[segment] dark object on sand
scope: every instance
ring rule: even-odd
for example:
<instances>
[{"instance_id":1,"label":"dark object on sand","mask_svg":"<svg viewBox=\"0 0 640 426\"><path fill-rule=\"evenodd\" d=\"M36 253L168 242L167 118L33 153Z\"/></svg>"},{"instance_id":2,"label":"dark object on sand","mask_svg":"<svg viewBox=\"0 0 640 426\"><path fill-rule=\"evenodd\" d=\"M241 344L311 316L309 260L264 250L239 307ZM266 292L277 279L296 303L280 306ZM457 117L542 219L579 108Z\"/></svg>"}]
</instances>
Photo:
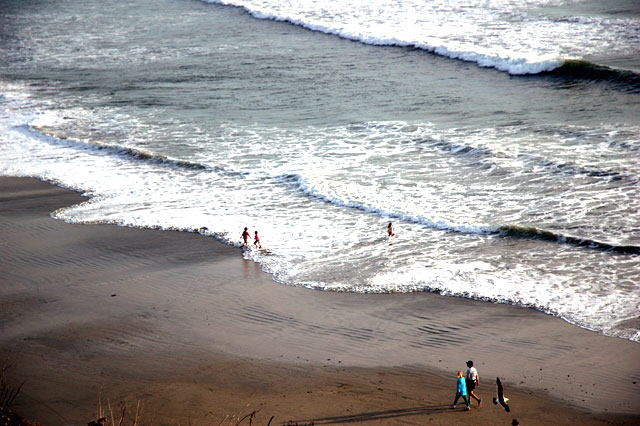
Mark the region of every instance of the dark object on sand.
<instances>
[{"instance_id":1,"label":"dark object on sand","mask_svg":"<svg viewBox=\"0 0 640 426\"><path fill-rule=\"evenodd\" d=\"M499 378L496 379L498 396L493 398L493 402L496 406L499 403L504 408L506 412L510 412L510 409L507 403L509 399L504 397L504 392L502 384Z\"/></svg>"}]
</instances>

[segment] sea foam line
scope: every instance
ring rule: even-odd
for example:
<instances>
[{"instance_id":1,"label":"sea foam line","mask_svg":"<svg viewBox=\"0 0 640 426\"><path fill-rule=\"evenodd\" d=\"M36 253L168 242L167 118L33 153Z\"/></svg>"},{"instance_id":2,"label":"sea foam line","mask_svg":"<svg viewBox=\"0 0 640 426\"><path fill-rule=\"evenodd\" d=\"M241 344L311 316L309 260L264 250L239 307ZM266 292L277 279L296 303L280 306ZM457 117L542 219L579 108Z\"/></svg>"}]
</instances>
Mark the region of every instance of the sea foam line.
<instances>
[{"instance_id":1,"label":"sea foam line","mask_svg":"<svg viewBox=\"0 0 640 426\"><path fill-rule=\"evenodd\" d=\"M50 130L45 126L40 126L32 124L15 126L14 129L38 140L48 143L96 153L103 153L107 155L113 155L132 160L146 162L184 169L211 171L219 174L232 175L245 175L249 173L229 170L224 168L176 158L139 149L122 145L110 144L93 140L84 140L69 138L63 135L58 134Z\"/></svg>"},{"instance_id":2,"label":"sea foam line","mask_svg":"<svg viewBox=\"0 0 640 426\"><path fill-rule=\"evenodd\" d=\"M269 180L277 184L285 184L289 186L292 181L299 191L310 197L341 207L354 209L384 217L421 225L432 229L474 235L489 235L512 238L527 238L623 254L640 254L640 247L631 245L619 245L586 238L565 235L533 227L518 225L500 225L458 224L443 220L436 221L421 215L412 215L397 211L391 211L361 202L348 200L325 192L300 174L271 175L262 172L240 171L233 171L218 167L156 154L130 147L108 144L96 141L71 139L54 133L43 126L32 125L15 126L15 129L45 142L107 155L112 155L136 161L150 162L158 165L186 169L207 171L230 176L254 176L261 180Z\"/></svg>"},{"instance_id":3,"label":"sea foam line","mask_svg":"<svg viewBox=\"0 0 640 426\"><path fill-rule=\"evenodd\" d=\"M415 37L409 29L397 36L393 29L403 24L395 21L374 24L383 30L378 34L368 23L366 27L358 23L344 22L350 16L343 11L333 11L336 15L324 20L324 14L332 12L323 10L310 13L293 10L281 11L262 2L235 0L201 0L205 2L241 8L256 19L270 20L288 23L308 29L371 45L415 48L446 57L475 63L481 67L491 68L514 75L530 75L550 73L564 77L604 80L631 88L632 92L640 91L640 75L632 71L618 70L582 60L584 52L578 48L574 53L559 53L555 47L546 49L544 56L533 59L528 57L529 52L522 54L513 46L499 51L500 46L492 42L490 46L456 47L454 39L462 37L461 34L448 34L429 41L430 36ZM570 17L554 21L559 22L575 23L580 26L588 25L594 28L601 28L601 21L594 18ZM466 19L468 25L477 22L476 17L462 14L459 18ZM619 29L638 24L621 20L615 27ZM413 13L420 16L430 12L417 8ZM521 21L521 13L515 11L514 20ZM489 8L492 12L500 14L505 11ZM292 2L294 7L305 7L300 3ZM411 25L415 20L411 15L407 22ZM355 2L355 8L367 2ZM494 22L490 20L483 24L490 25ZM481 2L475 5L485 8ZM362 16L369 22L371 17ZM452 17L443 16L444 21ZM391 27L391 33L385 32ZM571 41L564 40L565 44ZM424 25L430 24L425 21Z\"/></svg>"},{"instance_id":4,"label":"sea foam line","mask_svg":"<svg viewBox=\"0 0 640 426\"><path fill-rule=\"evenodd\" d=\"M537 74L551 71L562 66L564 62L564 58L555 58L538 61L531 61L522 57L505 58L498 55L486 54L469 50L462 50L443 45L432 45L418 40L405 40L395 37L374 36L365 34L356 30L352 31L342 26L335 27L307 18L302 18L293 14L281 15L254 4L249 4L242 2L223 0L201 0L205 2L241 8L256 19L269 20L285 22L311 30L337 36L349 40L356 41L366 44L380 46L394 46L420 49L435 54L453 59L457 59L478 64L480 67L491 68L514 75Z\"/></svg>"},{"instance_id":5,"label":"sea foam line","mask_svg":"<svg viewBox=\"0 0 640 426\"><path fill-rule=\"evenodd\" d=\"M302 176L291 174L288 178L296 181L301 191L309 196L337 206L355 209L385 217L425 226L432 229L474 235L488 235L506 238L524 238L562 244L577 247L623 254L640 255L640 247L632 245L621 245L585 238L567 235L530 226L517 225L499 225L495 226L487 225L457 224L442 220L435 221L422 215L412 215L395 211L389 211L382 208L355 201L346 200L335 195L330 195L318 190L315 186Z\"/></svg>"}]
</instances>

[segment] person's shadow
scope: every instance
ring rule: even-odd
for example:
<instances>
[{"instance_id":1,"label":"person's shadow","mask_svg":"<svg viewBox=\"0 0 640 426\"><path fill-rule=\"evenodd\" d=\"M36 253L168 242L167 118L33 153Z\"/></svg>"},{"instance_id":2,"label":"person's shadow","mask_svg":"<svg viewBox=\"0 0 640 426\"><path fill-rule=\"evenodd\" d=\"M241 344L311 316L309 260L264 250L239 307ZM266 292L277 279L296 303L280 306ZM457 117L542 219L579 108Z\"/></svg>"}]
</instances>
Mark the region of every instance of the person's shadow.
<instances>
[{"instance_id":1,"label":"person's shadow","mask_svg":"<svg viewBox=\"0 0 640 426\"><path fill-rule=\"evenodd\" d=\"M459 410L452 410L449 405L438 405L436 406L425 406L409 408L387 410L361 413L338 416L325 417L321 418L309 419L291 420L290 423L301 425L307 424L322 425L335 424L381 420L393 418L429 414L444 413L444 412L453 413Z\"/></svg>"}]
</instances>

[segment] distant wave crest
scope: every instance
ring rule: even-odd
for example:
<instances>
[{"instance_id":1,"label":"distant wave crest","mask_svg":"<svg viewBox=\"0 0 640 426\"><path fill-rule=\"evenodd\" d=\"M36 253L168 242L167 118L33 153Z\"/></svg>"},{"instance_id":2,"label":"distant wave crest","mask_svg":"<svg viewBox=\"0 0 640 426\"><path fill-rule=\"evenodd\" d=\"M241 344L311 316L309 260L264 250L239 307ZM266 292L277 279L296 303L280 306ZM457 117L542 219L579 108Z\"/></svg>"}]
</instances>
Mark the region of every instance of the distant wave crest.
<instances>
[{"instance_id":1,"label":"distant wave crest","mask_svg":"<svg viewBox=\"0 0 640 426\"><path fill-rule=\"evenodd\" d=\"M543 58L530 57L505 50L503 54L492 53L492 50L469 47L461 47L454 44L450 45L446 42L429 41L421 38L416 39L409 35L405 36L392 33L384 33L376 34L360 27L338 22L334 24L320 16L293 11L287 12L277 12L266 4L229 0L201 0L205 2L241 8L257 19L285 22L315 31L338 36L342 38L376 46L393 46L420 49L431 53L450 58L475 63L480 67L491 68L514 75L534 75L550 73L564 77L583 78L620 83L631 86L634 92L640 90L640 75L631 71L617 70L578 59L570 59L563 56L551 57L547 55ZM581 19L576 22L587 22Z\"/></svg>"},{"instance_id":2,"label":"distant wave crest","mask_svg":"<svg viewBox=\"0 0 640 426\"><path fill-rule=\"evenodd\" d=\"M434 45L424 42L413 40L406 40L395 37L383 36L376 36L369 34L363 34L359 29L352 30L341 25L331 26L324 23L313 22L313 18L300 18L296 16L279 15L259 7L229 0L201 0L205 2L236 7L243 9L256 19L271 20L293 24L310 30L338 36L345 39L356 41L366 44L380 46L393 46L419 49L445 57L476 63L481 67L492 68L514 75L535 74L551 71L563 65L562 58L538 61L531 61L524 58L509 58L467 50L456 49L443 45Z\"/></svg>"}]
</instances>

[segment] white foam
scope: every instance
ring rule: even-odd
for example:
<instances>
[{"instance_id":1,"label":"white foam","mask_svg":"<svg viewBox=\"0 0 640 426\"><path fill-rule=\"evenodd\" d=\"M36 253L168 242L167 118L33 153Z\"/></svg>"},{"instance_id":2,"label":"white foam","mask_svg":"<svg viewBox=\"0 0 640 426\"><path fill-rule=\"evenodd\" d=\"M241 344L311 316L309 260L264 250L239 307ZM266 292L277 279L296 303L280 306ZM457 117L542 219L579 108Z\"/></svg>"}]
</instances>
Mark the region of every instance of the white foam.
<instances>
[{"instance_id":1,"label":"white foam","mask_svg":"<svg viewBox=\"0 0 640 426\"><path fill-rule=\"evenodd\" d=\"M365 201L356 201L346 198L347 194L362 194L367 192L365 187L354 184L346 184L340 185L345 195L339 195L336 190L331 188L336 186L335 181L330 184L324 184L319 181L313 182L315 176L309 176L307 177L298 177L299 186L301 191L309 196L329 202L338 206L361 210L369 213L373 213L381 217L424 225L430 228L475 234L489 234L498 232L498 228L494 226L473 224L458 224L444 219L434 220L428 217L420 215L414 215L389 207L381 207L386 203L374 194L368 193L373 199L370 204Z\"/></svg>"},{"instance_id":2,"label":"white foam","mask_svg":"<svg viewBox=\"0 0 640 426\"><path fill-rule=\"evenodd\" d=\"M497 271L491 263L477 261L462 264L439 261L436 265L429 267L414 265L403 270L380 273L372 279L372 288L389 290L387 283L403 283L395 291L434 291L443 295L463 297L531 307L560 317L572 323L584 326L593 330L609 334L619 334L613 325L619 320L626 318L634 318L640 307L637 301L637 292L633 297L613 285L601 290L595 301L588 285L583 285L583 289L576 289L574 284L567 283L564 277L552 274L535 275L517 266L507 271ZM636 341L639 333L634 329L623 331L624 337ZM636 301L620 307L619 301L626 298ZM617 318L612 323L611 318Z\"/></svg>"},{"instance_id":3,"label":"white foam","mask_svg":"<svg viewBox=\"0 0 640 426\"><path fill-rule=\"evenodd\" d=\"M241 7L256 18L288 22L309 29L373 45L390 45L419 48L447 57L473 62L483 67L489 67L515 75L534 74L552 70L562 65L564 60L605 53L637 53L633 34L640 31L640 21L631 19L608 19L569 17L560 20L531 11L535 8L556 3L541 0L523 5L518 2L508 1L488 2L480 0L470 0L463 2L406 0L399 4L392 5L382 0L346 0L327 3L310 0L283 1L275 0L202 0L206 2ZM594 34L598 35L598 41L594 44Z\"/></svg>"}]
</instances>

